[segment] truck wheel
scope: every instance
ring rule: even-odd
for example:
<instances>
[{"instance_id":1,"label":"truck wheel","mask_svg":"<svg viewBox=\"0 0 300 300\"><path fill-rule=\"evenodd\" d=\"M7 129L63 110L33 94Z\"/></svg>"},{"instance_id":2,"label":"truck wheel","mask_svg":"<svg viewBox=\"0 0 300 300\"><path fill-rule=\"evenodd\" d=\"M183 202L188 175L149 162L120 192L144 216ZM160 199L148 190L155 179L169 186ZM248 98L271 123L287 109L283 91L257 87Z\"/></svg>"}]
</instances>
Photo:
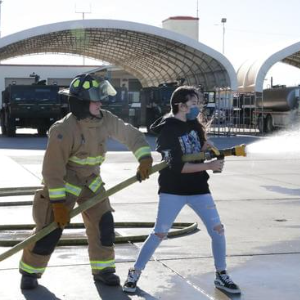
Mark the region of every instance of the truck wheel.
<instances>
[{"instance_id":1,"label":"truck wheel","mask_svg":"<svg viewBox=\"0 0 300 300\"><path fill-rule=\"evenodd\" d=\"M2 114L1 117L1 129L2 135L6 135L7 133L7 131L4 120L4 114Z\"/></svg>"},{"instance_id":2,"label":"truck wheel","mask_svg":"<svg viewBox=\"0 0 300 300\"><path fill-rule=\"evenodd\" d=\"M1 129L2 135L6 135L7 133L6 126L3 124L1 124Z\"/></svg>"},{"instance_id":3,"label":"truck wheel","mask_svg":"<svg viewBox=\"0 0 300 300\"><path fill-rule=\"evenodd\" d=\"M14 137L16 133L16 127L10 124L9 124L6 129L6 135L9 137Z\"/></svg>"},{"instance_id":4,"label":"truck wheel","mask_svg":"<svg viewBox=\"0 0 300 300\"><path fill-rule=\"evenodd\" d=\"M258 124L257 122L258 126L258 129L260 133L265 133L266 131L266 127L265 120L264 120L262 115L261 114L258 118Z\"/></svg>"},{"instance_id":5,"label":"truck wheel","mask_svg":"<svg viewBox=\"0 0 300 300\"><path fill-rule=\"evenodd\" d=\"M8 112L4 112L3 116L4 116L3 120L3 124L4 126L6 131L6 135L9 137L11 137L15 136L16 132L16 127L13 119L11 118L9 113Z\"/></svg>"},{"instance_id":6,"label":"truck wheel","mask_svg":"<svg viewBox=\"0 0 300 300\"><path fill-rule=\"evenodd\" d=\"M47 132L47 130L48 129L44 128L41 127L37 129L39 137L40 136L46 136Z\"/></svg>"},{"instance_id":7,"label":"truck wheel","mask_svg":"<svg viewBox=\"0 0 300 300\"><path fill-rule=\"evenodd\" d=\"M265 129L267 130L264 130L268 133L271 133L274 129L272 120L272 116L270 115L268 115L266 120L266 124Z\"/></svg>"}]
</instances>

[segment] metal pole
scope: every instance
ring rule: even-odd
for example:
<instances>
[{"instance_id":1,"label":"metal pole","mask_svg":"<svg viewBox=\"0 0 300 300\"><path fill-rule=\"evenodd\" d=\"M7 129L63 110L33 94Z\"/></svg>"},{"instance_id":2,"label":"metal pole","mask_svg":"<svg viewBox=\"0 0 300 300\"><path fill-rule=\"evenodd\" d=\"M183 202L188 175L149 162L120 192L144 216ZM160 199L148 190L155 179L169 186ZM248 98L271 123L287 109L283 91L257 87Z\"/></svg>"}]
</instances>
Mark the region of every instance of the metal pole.
<instances>
[{"instance_id":1,"label":"metal pole","mask_svg":"<svg viewBox=\"0 0 300 300\"><path fill-rule=\"evenodd\" d=\"M222 18L221 21L223 25L223 31L222 46L222 54L226 53L225 52L225 24L227 21L227 19L226 18Z\"/></svg>"},{"instance_id":2,"label":"metal pole","mask_svg":"<svg viewBox=\"0 0 300 300\"><path fill-rule=\"evenodd\" d=\"M87 13L91 13L91 3L90 5L90 10L88 11L77 11L76 8L76 4L75 7L75 13L81 13L82 15L82 20L85 20L85 14ZM85 65L85 57L83 54L83 65ZM85 42L85 38L86 38L85 34L85 30L84 33L84 44Z\"/></svg>"},{"instance_id":3,"label":"metal pole","mask_svg":"<svg viewBox=\"0 0 300 300\"><path fill-rule=\"evenodd\" d=\"M0 0L0 39L2 35L2 32L1 19L1 10L2 2L4 1ZM2 64L1 60L0 59L0 64Z\"/></svg>"},{"instance_id":4,"label":"metal pole","mask_svg":"<svg viewBox=\"0 0 300 300\"><path fill-rule=\"evenodd\" d=\"M85 12L82 12L82 19L85 20ZM85 57L83 54L83 65L85 65ZM85 30L84 32L84 43L85 41Z\"/></svg>"},{"instance_id":5,"label":"metal pole","mask_svg":"<svg viewBox=\"0 0 300 300\"><path fill-rule=\"evenodd\" d=\"M0 39L1 37L1 33L2 31L1 28L2 30L1 25L1 6L3 1L1 0L0 1Z\"/></svg>"},{"instance_id":6,"label":"metal pole","mask_svg":"<svg viewBox=\"0 0 300 300\"><path fill-rule=\"evenodd\" d=\"M223 23L223 35L222 50L223 55L225 51L224 47L225 49L224 41L225 43L225 23Z\"/></svg>"}]
</instances>

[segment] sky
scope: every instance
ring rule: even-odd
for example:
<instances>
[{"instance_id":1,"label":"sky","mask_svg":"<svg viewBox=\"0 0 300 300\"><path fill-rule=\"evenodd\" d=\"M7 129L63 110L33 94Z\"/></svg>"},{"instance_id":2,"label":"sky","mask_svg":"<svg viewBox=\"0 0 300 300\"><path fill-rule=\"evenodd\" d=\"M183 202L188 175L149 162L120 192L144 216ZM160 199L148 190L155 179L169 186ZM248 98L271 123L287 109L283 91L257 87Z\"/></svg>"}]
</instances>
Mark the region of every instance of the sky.
<instances>
[{"instance_id":1,"label":"sky","mask_svg":"<svg viewBox=\"0 0 300 300\"><path fill-rule=\"evenodd\" d=\"M204 44L222 53L223 32L221 18L226 18L224 41L225 45L225 54L236 70L246 60L262 56L269 56L273 53L292 44L300 41L300 0L294 0L179 0L86 0L82 1L74 0L3 0L1 7L1 36L3 37L26 29L42 25L65 21L82 19L82 12L86 12L85 19L109 19L129 21L162 27L162 21L172 16L197 16L197 1L198 3L199 31L199 41ZM272 76L274 84L300 85L300 70L278 62L268 73L265 80L265 86L269 86ZM46 63L81 64L83 58L77 57L37 55L2 61L2 63L33 63L42 64ZM95 64L98 62L91 60L85 60L85 64Z\"/></svg>"}]
</instances>

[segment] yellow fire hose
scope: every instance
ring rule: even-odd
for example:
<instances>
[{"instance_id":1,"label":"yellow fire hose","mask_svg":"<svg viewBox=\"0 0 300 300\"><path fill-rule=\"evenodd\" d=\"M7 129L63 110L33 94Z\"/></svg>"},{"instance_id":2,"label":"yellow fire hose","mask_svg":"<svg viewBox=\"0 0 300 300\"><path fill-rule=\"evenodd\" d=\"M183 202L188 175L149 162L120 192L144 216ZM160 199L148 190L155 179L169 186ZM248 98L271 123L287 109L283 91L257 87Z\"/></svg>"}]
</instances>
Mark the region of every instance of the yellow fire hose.
<instances>
[{"instance_id":1,"label":"yellow fire hose","mask_svg":"<svg viewBox=\"0 0 300 300\"><path fill-rule=\"evenodd\" d=\"M70 213L70 220L74 217L98 203L127 187L136 182L137 182L136 176L133 176L105 191L91 198L74 209ZM29 237L23 241L14 246L10 249L4 253L0 254L0 262L16 253L24 248L29 245L36 242L47 235L58 227L57 222L53 222L47 226L37 233ZM223 150L223 152L230 153L229 155L246 156L245 151L245 144L240 146L234 147L232 151L225 151L230 149ZM151 170L150 175L161 170L166 167L167 167L167 163L163 161L160 163L153 166ZM206 157L203 158L198 156L196 157L192 155L189 157L187 154L183 160L185 161L192 161L198 159L204 160ZM219 156L216 148L205 153L211 152L211 158ZM235 149L240 149L236 152Z\"/></svg>"},{"instance_id":2,"label":"yellow fire hose","mask_svg":"<svg viewBox=\"0 0 300 300\"><path fill-rule=\"evenodd\" d=\"M169 232L167 237L177 237L194 232L197 228L197 223L174 222L171 228L175 230ZM114 243L116 244L121 243L132 243L143 242L148 236L148 234L132 235L125 235L119 236L116 231L116 235ZM71 238L67 237L66 238L62 237L58 242L58 246L71 246L88 245L87 237L75 237ZM114 225L115 228L153 228L155 223L153 222L115 222ZM33 224L10 224L8 225L0 225L0 231L4 231L6 230L10 231L27 230L31 230L36 226ZM21 239L0 239L0 247L12 247L21 242ZM85 228L83 223L72 223L65 227L65 229L83 229Z\"/></svg>"},{"instance_id":3,"label":"yellow fire hose","mask_svg":"<svg viewBox=\"0 0 300 300\"><path fill-rule=\"evenodd\" d=\"M84 211L114 194L119 191L138 181L137 180L136 176L133 176L105 191L91 198L77 207L71 211L70 216L71 219L79 214ZM29 237L23 241L19 243L4 253L0 254L0 262L9 257L13 255L31 244L36 242L57 228L58 226L56 222L53 222L47 226L37 233ZM152 167L150 174L152 174L161 170L167 166L167 162L162 162L157 164Z\"/></svg>"},{"instance_id":4,"label":"yellow fire hose","mask_svg":"<svg viewBox=\"0 0 300 300\"><path fill-rule=\"evenodd\" d=\"M41 186L32 186L30 187L22 187L4 188L0 188L0 197L15 196L19 196L30 195L34 194L37 189L41 189L43 187Z\"/></svg>"}]
</instances>

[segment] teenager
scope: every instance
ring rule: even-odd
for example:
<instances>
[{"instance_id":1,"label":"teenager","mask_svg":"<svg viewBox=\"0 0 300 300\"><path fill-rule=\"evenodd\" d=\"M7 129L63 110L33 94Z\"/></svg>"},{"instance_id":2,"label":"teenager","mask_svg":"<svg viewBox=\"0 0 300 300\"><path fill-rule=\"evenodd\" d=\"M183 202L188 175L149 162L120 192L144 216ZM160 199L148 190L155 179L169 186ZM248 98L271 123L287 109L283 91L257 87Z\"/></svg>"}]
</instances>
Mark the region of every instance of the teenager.
<instances>
[{"instance_id":1,"label":"teenager","mask_svg":"<svg viewBox=\"0 0 300 300\"><path fill-rule=\"evenodd\" d=\"M224 227L221 221L214 201L210 192L208 182L209 176L206 170L219 171L223 169L224 160L215 160L207 162L200 161L191 163L185 163L181 161L184 154L191 154L198 153L207 149L211 145L207 141L204 125L199 121L200 105L200 96L195 88L188 86L183 86L176 89L173 93L170 100L171 110L170 114L156 121L151 127L152 131L158 134L156 150L161 153L163 160L167 161L168 167L160 171L158 180L159 190L159 200L157 218L153 231L144 243L133 267L129 269L128 276L123 287L124 292L135 292L139 278L147 263L161 242L166 236L174 221L184 205L190 206L201 219L205 225L212 242L212 250L216 271L216 277L214 282L216 287L231 293L240 293L240 289L232 280L229 276L226 270L226 245L224 231Z\"/></svg>"}]
</instances>

